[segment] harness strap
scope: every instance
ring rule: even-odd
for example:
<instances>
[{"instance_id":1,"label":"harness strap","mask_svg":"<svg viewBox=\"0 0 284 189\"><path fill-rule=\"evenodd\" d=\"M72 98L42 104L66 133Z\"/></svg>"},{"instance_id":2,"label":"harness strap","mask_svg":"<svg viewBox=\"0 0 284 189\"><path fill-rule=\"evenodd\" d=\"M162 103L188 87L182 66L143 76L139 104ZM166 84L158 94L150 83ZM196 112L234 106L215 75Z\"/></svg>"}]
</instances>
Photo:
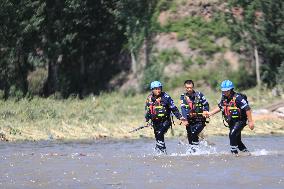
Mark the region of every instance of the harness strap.
<instances>
[{"instance_id":1,"label":"harness strap","mask_svg":"<svg viewBox=\"0 0 284 189\"><path fill-rule=\"evenodd\" d=\"M223 124L227 127L229 126L227 125L226 125L224 120L226 115L227 119L230 115L232 119L233 118L240 118L241 120L241 110L237 107L236 100L236 96L234 96L229 102L228 104L224 99L223 102L224 111L223 120ZM232 112L232 111L236 111L235 110L239 113L237 115L233 115Z\"/></svg>"},{"instance_id":2,"label":"harness strap","mask_svg":"<svg viewBox=\"0 0 284 189\"><path fill-rule=\"evenodd\" d=\"M188 104L190 108L190 110L193 110L193 103L188 96L185 96L186 101Z\"/></svg>"}]
</instances>

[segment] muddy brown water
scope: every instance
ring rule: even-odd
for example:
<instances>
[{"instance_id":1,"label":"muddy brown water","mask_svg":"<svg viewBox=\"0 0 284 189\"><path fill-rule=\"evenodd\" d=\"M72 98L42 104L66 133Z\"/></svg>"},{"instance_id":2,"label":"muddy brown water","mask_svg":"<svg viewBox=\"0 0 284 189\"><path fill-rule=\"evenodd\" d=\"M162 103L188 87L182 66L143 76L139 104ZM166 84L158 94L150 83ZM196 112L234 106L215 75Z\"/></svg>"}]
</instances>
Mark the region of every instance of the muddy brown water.
<instances>
[{"instance_id":1,"label":"muddy brown water","mask_svg":"<svg viewBox=\"0 0 284 189\"><path fill-rule=\"evenodd\" d=\"M246 137L243 140L251 152L251 155L243 154L237 157L229 154L228 137L211 137L201 143L200 148L196 154L190 154L184 140L174 139L167 139L166 143L168 151L168 155L158 155L153 152L154 140L150 139L128 140L120 140L116 141L112 140L73 142L59 142L51 141L16 143L0 143L0 189L25 188L48 188L73 189L84 188L88 189L99 188L135 188L142 189L147 188L168 189L193 188L228 188L232 189L247 188L284 188L284 136L270 136L266 137Z\"/></svg>"}]
</instances>

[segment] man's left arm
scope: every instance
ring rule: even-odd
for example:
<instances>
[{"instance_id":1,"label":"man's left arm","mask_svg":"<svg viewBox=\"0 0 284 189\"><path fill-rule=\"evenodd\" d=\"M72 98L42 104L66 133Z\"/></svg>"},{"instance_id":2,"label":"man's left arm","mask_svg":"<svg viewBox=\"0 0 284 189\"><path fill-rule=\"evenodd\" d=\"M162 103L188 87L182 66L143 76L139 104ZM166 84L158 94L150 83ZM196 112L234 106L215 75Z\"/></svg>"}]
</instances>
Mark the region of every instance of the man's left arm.
<instances>
[{"instance_id":1,"label":"man's left arm","mask_svg":"<svg viewBox=\"0 0 284 189\"><path fill-rule=\"evenodd\" d=\"M185 119L180 113L178 109L174 103L174 102L170 96L168 96L167 100L168 98L168 105L170 109L170 111L174 114L177 119L181 120L185 120Z\"/></svg>"},{"instance_id":2,"label":"man's left arm","mask_svg":"<svg viewBox=\"0 0 284 189\"><path fill-rule=\"evenodd\" d=\"M204 95L202 93L200 94L201 98L201 102L203 106L203 111L205 111L209 112L209 104Z\"/></svg>"},{"instance_id":3,"label":"man's left arm","mask_svg":"<svg viewBox=\"0 0 284 189\"><path fill-rule=\"evenodd\" d=\"M243 98L239 98L238 100L237 98L237 101L239 104L240 109L245 110L248 121L248 125L251 130L255 129L254 128L254 123L252 117L252 112L250 107L247 101Z\"/></svg>"},{"instance_id":4,"label":"man's left arm","mask_svg":"<svg viewBox=\"0 0 284 189\"><path fill-rule=\"evenodd\" d=\"M200 92L201 102L203 106L203 116L208 117L209 111L209 104L207 100L203 94L201 93Z\"/></svg>"},{"instance_id":5,"label":"man's left arm","mask_svg":"<svg viewBox=\"0 0 284 189\"><path fill-rule=\"evenodd\" d=\"M248 120L248 125L251 130L255 129L254 128L254 123L252 117L252 113L251 109L250 109L246 111L246 113Z\"/></svg>"}]
</instances>

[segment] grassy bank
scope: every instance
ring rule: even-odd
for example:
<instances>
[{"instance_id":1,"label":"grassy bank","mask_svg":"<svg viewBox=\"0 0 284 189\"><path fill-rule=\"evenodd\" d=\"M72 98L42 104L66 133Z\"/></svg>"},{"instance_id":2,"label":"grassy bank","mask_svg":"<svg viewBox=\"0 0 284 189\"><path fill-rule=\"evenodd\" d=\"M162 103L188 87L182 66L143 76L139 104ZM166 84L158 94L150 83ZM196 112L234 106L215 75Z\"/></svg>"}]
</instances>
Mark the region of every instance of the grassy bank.
<instances>
[{"instance_id":1,"label":"grassy bank","mask_svg":"<svg viewBox=\"0 0 284 189\"><path fill-rule=\"evenodd\" d=\"M147 128L131 134L128 131L143 124L144 122L144 104L147 94L140 94L133 96L128 96L118 93L111 93L109 94L102 94L99 96L92 96L82 100L74 99L60 100L36 98L30 101L26 99L18 101L11 100L5 101L0 101L0 132L3 137L10 141L21 140L48 140L52 139L61 140L74 140L106 138L128 138L153 137L152 129ZM256 121L256 129L252 132L246 127L243 132L248 135L284 134L284 120L278 119L262 119ZM221 119L221 115L211 118L210 122L204 131L204 135L227 135L228 129L224 127ZM246 91L253 108L259 108L274 101L279 100L269 95L268 91L262 91L267 96L258 102L255 97L255 90ZM216 106L218 99L219 101L220 93L204 89L203 91L210 102L211 108ZM185 136L185 130L183 126L174 126L175 136ZM184 90L178 89L169 93L178 105L179 94ZM168 136L172 136L169 131Z\"/></svg>"}]
</instances>

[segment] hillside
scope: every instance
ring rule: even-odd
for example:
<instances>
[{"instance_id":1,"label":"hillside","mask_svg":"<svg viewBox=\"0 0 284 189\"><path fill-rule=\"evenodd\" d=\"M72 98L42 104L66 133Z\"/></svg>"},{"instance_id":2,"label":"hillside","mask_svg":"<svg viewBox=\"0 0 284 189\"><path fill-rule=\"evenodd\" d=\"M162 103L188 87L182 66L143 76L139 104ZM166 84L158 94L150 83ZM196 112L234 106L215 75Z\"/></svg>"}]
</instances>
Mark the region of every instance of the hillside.
<instances>
[{"instance_id":1,"label":"hillside","mask_svg":"<svg viewBox=\"0 0 284 189\"><path fill-rule=\"evenodd\" d=\"M8 0L2 3L0 14L5 19L1 25L0 44L0 97L6 100L11 97L20 99L26 97L31 98L35 96L45 97L54 96L65 99L71 96L78 96L82 99L91 95L97 95L104 91L112 92L120 89L133 94L138 92L145 91L152 80L161 80L169 90L180 86L184 79L192 78L199 85L208 86L213 89L217 87L221 80L229 78L235 82L238 88L247 89L263 82L265 87L271 88L284 83L283 16L283 1L260 1L254 0L249 3L239 0L143 0L112 0L99 3L85 0L79 1L72 1L68 0L52 2L23 0L19 3L12 0Z\"/></svg>"},{"instance_id":2,"label":"hillside","mask_svg":"<svg viewBox=\"0 0 284 189\"><path fill-rule=\"evenodd\" d=\"M230 35L228 26L225 20L226 4L218 0L206 1L202 0L194 1L177 0L175 1L164 1L159 5L160 7L156 17L158 27L157 31L153 37L151 52L150 56L151 60L147 66L143 65L144 59L143 53L145 46L143 46L140 55L140 61L142 65L138 77L130 76L129 79L122 88L123 89L130 87L138 88L140 82L140 86L145 87L152 80L157 79L167 83L167 88L174 88L180 86L183 80L190 78L198 81L198 84L209 86L214 88L222 79L230 77L233 81L242 82L242 78L245 76L251 77L252 67L251 62L248 62L248 58L234 51L229 36ZM241 73L239 72L240 68L245 68Z\"/></svg>"}]
</instances>

